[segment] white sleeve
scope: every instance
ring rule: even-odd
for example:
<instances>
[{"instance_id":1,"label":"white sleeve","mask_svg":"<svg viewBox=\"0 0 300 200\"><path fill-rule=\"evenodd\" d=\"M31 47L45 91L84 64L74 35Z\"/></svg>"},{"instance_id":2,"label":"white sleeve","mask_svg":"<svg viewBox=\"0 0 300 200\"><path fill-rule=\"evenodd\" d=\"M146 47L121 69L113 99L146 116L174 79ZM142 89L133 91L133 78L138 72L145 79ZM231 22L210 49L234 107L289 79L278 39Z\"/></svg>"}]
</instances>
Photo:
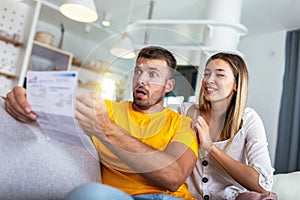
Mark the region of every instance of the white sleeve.
<instances>
[{"instance_id":1,"label":"white sleeve","mask_svg":"<svg viewBox=\"0 0 300 200\"><path fill-rule=\"evenodd\" d=\"M194 105L194 103L190 102L183 102L180 106L178 111L181 115L182 114L186 116L188 111L190 107Z\"/></svg>"},{"instance_id":2,"label":"white sleeve","mask_svg":"<svg viewBox=\"0 0 300 200\"><path fill-rule=\"evenodd\" d=\"M251 166L257 170L259 174L259 185L267 191L271 191L273 183L273 175L274 169L272 166L269 154L268 145L265 131L263 123L259 115L252 109L248 108L248 110L245 118L243 118L246 132L246 152L249 166Z\"/></svg>"}]
</instances>

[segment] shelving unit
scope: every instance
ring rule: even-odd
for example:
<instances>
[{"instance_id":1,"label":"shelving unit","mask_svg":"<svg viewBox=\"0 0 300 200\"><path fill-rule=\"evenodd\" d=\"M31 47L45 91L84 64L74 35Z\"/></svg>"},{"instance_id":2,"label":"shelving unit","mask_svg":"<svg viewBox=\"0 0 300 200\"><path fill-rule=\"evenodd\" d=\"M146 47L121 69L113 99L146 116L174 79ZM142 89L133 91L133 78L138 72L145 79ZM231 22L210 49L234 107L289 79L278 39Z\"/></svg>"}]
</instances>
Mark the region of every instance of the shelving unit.
<instances>
[{"instance_id":1,"label":"shelving unit","mask_svg":"<svg viewBox=\"0 0 300 200\"><path fill-rule=\"evenodd\" d=\"M22 71L23 61L25 57L25 52L28 47L28 39L29 31L28 27L32 26L32 14L34 11L34 2L32 1L21 2L6 0L1 0L1 8L0 12L1 22L0 49L0 96L5 97L7 93L15 86L17 86L20 78L20 72Z\"/></svg>"}]
</instances>

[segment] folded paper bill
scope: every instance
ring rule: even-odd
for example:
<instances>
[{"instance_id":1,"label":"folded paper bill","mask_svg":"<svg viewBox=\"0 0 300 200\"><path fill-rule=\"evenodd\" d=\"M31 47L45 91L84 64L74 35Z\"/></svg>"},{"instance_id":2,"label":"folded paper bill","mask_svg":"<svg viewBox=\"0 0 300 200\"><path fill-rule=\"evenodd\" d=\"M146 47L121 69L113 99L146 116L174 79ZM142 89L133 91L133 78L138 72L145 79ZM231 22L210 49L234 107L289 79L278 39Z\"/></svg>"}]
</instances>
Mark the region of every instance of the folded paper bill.
<instances>
[{"instance_id":1,"label":"folded paper bill","mask_svg":"<svg viewBox=\"0 0 300 200\"><path fill-rule=\"evenodd\" d=\"M49 139L52 139L84 147L90 147L91 143L87 135L86 136L77 123L74 115L75 111L75 97L77 86L77 72L71 71L29 71L27 74L26 90L27 88L27 97L32 109L38 116L37 121L40 126Z\"/></svg>"}]
</instances>

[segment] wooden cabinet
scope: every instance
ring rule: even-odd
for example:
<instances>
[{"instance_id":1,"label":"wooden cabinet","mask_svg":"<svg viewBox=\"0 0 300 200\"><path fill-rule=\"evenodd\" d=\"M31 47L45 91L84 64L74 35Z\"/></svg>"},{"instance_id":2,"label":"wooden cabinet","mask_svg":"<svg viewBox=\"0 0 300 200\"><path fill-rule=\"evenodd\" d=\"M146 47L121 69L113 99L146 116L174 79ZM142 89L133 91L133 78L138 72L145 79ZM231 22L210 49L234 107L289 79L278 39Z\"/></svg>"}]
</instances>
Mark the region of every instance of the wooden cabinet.
<instances>
[{"instance_id":1,"label":"wooden cabinet","mask_svg":"<svg viewBox=\"0 0 300 200\"><path fill-rule=\"evenodd\" d=\"M54 70L56 71L65 70L69 70L72 62L73 54L69 52L56 48L52 46L35 41L34 41L32 45L32 48L31 55L28 67L28 70L37 71L50 71Z\"/></svg>"}]
</instances>

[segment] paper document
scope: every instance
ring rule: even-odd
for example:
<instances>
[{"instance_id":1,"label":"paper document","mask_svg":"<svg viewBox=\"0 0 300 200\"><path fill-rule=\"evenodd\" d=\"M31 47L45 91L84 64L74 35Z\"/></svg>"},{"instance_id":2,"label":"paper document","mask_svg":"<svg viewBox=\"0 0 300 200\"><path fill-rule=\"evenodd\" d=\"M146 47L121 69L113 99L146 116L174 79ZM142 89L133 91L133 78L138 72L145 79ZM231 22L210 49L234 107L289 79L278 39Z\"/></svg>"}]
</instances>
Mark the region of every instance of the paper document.
<instances>
[{"instance_id":1,"label":"paper document","mask_svg":"<svg viewBox=\"0 0 300 200\"><path fill-rule=\"evenodd\" d=\"M68 143L85 147L90 146L90 140L84 133L77 123L74 116L75 110L75 95L77 87L77 72L71 71L31 71L27 73L27 81L26 85L27 93L27 97L32 109L38 116L37 121L40 126L49 139L53 139Z\"/></svg>"}]
</instances>

